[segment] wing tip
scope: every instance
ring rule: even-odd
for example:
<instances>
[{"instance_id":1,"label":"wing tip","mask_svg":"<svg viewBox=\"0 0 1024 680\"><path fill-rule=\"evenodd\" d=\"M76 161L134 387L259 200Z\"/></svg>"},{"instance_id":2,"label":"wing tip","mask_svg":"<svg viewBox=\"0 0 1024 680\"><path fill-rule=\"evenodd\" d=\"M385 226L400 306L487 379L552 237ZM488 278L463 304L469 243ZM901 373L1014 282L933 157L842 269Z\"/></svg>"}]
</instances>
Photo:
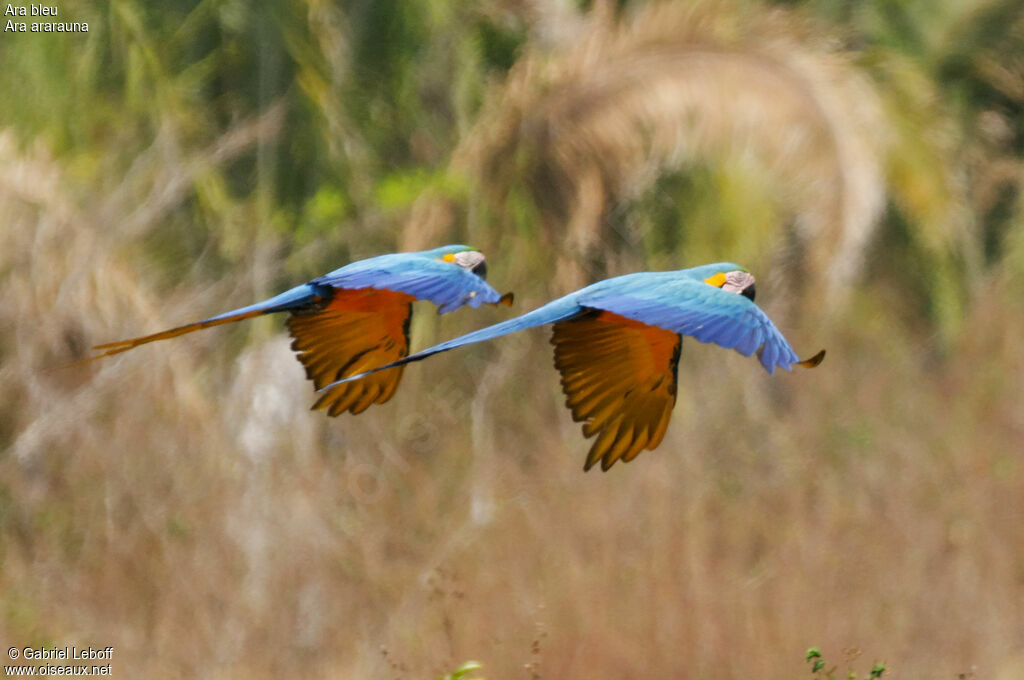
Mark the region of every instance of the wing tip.
<instances>
[{"instance_id":1,"label":"wing tip","mask_svg":"<svg viewBox=\"0 0 1024 680\"><path fill-rule=\"evenodd\" d=\"M622 456L610 457L607 452L598 457L588 457L583 467L584 473L588 472L600 461L600 468L602 472L608 472L616 463L620 461L624 464L630 462L633 458L627 459Z\"/></svg>"},{"instance_id":2,"label":"wing tip","mask_svg":"<svg viewBox=\"0 0 1024 680\"><path fill-rule=\"evenodd\" d=\"M796 362L796 365L806 368L813 368L821 364L824 359L827 351L823 349L810 358Z\"/></svg>"}]
</instances>

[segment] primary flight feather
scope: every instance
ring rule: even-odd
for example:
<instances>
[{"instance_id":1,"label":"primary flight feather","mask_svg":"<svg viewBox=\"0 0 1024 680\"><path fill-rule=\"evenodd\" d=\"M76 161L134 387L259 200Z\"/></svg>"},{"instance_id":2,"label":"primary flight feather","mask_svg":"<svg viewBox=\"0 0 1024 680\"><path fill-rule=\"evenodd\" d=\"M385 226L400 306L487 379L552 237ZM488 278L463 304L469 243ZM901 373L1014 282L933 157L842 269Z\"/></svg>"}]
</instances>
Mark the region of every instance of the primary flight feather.
<instances>
[{"instance_id":1,"label":"primary flight feather","mask_svg":"<svg viewBox=\"0 0 1024 680\"><path fill-rule=\"evenodd\" d=\"M645 449L654 450L663 439L676 398L678 365L683 335L734 350L746 356L756 353L763 367L772 375L776 368L815 367L824 358L824 350L802 362L774 324L754 302L754 277L741 266L730 263L717 263L677 271L635 273L598 282L516 318L465 335L361 373L351 375L324 389L364 379L372 379L381 372L451 349L549 323L554 324L552 342L566 402L576 421L582 423L585 437L597 437L586 459L585 471L600 461L605 471L618 460L630 461Z\"/></svg>"},{"instance_id":2,"label":"primary flight feather","mask_svg":"<svg viewBox=\"0 0 1024 680\"><path fill-rule=\"evenodd\" d=\"M94 358L114 355L157 340L162 340L210 327L272 313L289 312L286 324L293 339L292 347L315 388L323 393L312 408L325 410L333 417L343 412L360 413L374 403L385 403L393 396L401 377L400 369L354 384L337 383L343 378L407 356L411 302L426 299L438 306L438 313L447 313L465 305L476 308L483 304L511 304L512 293L501 295L486 282L486 262L483 254L468 246L451 245L427 251L383 255L355 262L261 302L166 331L93 347L102 353Z\"/></svg>"}]
</instances>

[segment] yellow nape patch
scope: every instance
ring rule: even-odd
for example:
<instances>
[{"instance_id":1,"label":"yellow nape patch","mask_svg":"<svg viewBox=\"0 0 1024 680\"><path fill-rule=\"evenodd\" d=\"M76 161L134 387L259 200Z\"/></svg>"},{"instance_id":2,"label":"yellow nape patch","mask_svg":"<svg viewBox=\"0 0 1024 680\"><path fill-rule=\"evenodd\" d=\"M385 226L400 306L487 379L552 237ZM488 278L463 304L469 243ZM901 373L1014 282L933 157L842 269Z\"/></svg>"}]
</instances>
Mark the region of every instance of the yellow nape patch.
<instances>
[{"instance_id":1,"label":"yellow nape patch","mask_svg":"<svg viewBox=\"0 0 1024 680\"><path fill-rule=\"evenodd\" d=\"M726 282L726 277L725 273L720 272L711 277L704 279L704 282L715 287L721 288Z\"/></svg>"}]
</instances>

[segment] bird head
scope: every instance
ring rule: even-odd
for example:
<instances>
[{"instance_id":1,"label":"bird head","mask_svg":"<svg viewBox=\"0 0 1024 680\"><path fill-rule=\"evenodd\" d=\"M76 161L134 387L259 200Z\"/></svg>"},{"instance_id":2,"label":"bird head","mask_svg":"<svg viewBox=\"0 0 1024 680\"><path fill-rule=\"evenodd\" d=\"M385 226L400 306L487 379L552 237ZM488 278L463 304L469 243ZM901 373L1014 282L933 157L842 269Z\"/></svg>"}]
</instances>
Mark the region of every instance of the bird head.
<instances>
[{"instance_id":1,"label":"bird head","mask_svg":"<svg viewBox=\"0 0 1024 680\"><path fill-rule=\"evenodd\" d=\"M437 260L453 264L476 276L485 281L487 277L487 267L485 257L482 253L474 248L463 245L449 245L428 251L424 251L420 254ZM513 293L509 292L501 296L497 301L490 304L509 306L513 303L514 297ZM472 292L471 296L477 294Z\"/></svg>"},{"instance_id":2,"label":"bird head","mask_svg":"<svg viewBox=\"0 0 1024 680\"><path fill-rule=\"evenodd\" d=\"M449 245L423 253L436 259L454 264L486 280L487 274L487 268L484 255L479 251L471 247L463 245Z\"/></svg>"},{"instance_id":3,"label":"bird head","mask_svg":"<svg viewBox=\"0 0 1024 680\"><path fill-rule=\"evenodd\" d=\"M743 268L736 268L725 271L719 271L704 279L704 283L720 288L725 291L740 294L754 302L756 291L755 284L755 277Z\"/></svg>"},{"instance_id":4,"label":"bird head","mask_svg":"<svg viewBox=\"0 0 1024 680\"><path fill-rule=\"evenodd\" d=\"M485 257L481 252L474 250L467 250L446 255L442 259L455 264L485 280L487 277L487 269Z\"/></svg>"}]
</instances>

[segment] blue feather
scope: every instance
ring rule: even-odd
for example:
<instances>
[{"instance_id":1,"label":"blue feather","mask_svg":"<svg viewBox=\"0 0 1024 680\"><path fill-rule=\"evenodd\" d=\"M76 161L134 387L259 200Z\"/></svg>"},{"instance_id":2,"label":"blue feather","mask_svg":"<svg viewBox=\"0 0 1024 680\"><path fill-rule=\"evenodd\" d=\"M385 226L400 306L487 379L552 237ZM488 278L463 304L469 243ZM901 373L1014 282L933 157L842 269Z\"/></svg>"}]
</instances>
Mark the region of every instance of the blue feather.
<instances>
[{"instance_id":1,"label":"blue feather","mask_svg":"<svg viewBox=\"0 0 1024 680\"><path fill-rule=\"evenodd\" d=\"M482 278L463 268L441 259L446 255L471 249L465 246L455 245L422 252L389 254L355 262L311 281L313 285L328 285L341 289L372 288L405 293L420 299L429 300L439 307L439 313L447 313L465 305L476 308L485 303L495 304L501 299L501 295Z\"/></svg>"},{"instance_id":2,"label":"blue feather","mask_svg":"<svg viewBox=\"0 0 1024 680\"><path fill-rule=\"evenodd\" d=\"M205 328L264 314L297 310L311 304L329 300L337 289L360 289L367 288L405 293L417 299L429 300L439 307L439 313L446 313L465 305L477 307L485 303L498 303L504 299L483 278L452 262L443 260L444 256L474 250L466 246L452 245L426 251L383 255L355 262L263 301L162 332L93 347L105 351L101 356L116 354L150 342L166 339Z\"/></svg>"},{"instance_id":3,"label":"blue feather","mask_svg":"<svg viewBox=\"0 0 1024 680\"><path fill-rule=\"evenodd\" d=\"M717 263L678 271L634 273L601 281L551 302L522 316L470 333L410 355L398 361L337 382L341 383L359 379L373 373L424 359L435 354L478 342L496 338L520 330L570 319L589 309L603 310L643 323L692 337L701 342L716 344L748 356L760 350L761 363L771 375L777 366L789 371L798 358L786 340L763 311L747 297L706 284L704 280L717 274L745 269L732 263Z\"/></svg>"}]
</instances>

